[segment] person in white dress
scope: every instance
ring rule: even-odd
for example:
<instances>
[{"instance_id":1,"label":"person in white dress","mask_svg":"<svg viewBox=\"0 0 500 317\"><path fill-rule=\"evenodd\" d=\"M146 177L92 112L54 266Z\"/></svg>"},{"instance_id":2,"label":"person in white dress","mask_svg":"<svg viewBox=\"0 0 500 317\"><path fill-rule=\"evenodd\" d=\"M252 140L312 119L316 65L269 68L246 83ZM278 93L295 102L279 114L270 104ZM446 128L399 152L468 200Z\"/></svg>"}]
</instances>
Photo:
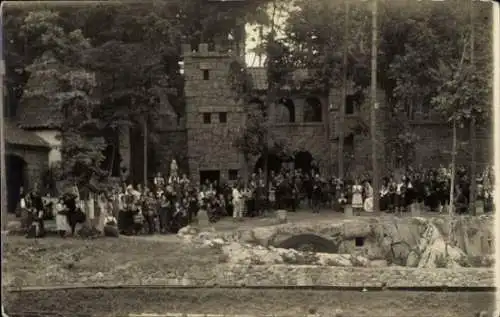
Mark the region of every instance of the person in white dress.
<instances>
[{"instance_id":1,"label":"person in white dress","mask_svg":"<svg viewBox=\"0 0 500 317\"><path fill-rule=\"evenodd\" d=\"M69 226L67 214L68 211L66 207L62 198L56 202L54 210L55 210L56 228L58 232L61 237L65 237L67 233L71 231L71 227Z\"/></svg>"},{"instance_id":2,"label":"person in white dress","mask_svg":"<svg viewBox=\"0 0 500 317\"><path fill-rule=\"evenodd\" d=\"M352 187L352 196L351 203L353 211L353 212L357 212L359 213L363 208L363 200L362 195L363 189L358 180L356 179L353 186Z\"/></svg>"},{"instance_id":3,"label":"person in white dress","mask_svg":"<svg viewBox=\"0 0 500 317\"><path fill-rule=\"evenodd\" d=\"M363 208L365 212L373 212L373 189L369 181L367 181L364 183L365 193L365 199Z\"/></svg>"}]
</instances>

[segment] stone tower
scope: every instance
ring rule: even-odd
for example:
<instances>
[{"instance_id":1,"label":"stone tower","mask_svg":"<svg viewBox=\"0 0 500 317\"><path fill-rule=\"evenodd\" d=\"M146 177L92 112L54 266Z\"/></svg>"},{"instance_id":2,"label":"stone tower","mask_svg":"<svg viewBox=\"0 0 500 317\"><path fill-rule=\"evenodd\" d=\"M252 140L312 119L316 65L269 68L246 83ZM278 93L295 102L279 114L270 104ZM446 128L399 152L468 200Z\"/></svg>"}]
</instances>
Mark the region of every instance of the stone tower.
<instances>
[{"instance_id":1,"label":"stone tower","mask_svg":"<svg viewBox=\"0 0 500 317\"><path fill-rule=\"evenodd\" d=\"M241 127L244 123L243 105L232 91L228 82L229 72L231 64L241 60L231 52L219 50L217 46L210 52L208 44L200 44L197 51L193 51L189 45L184 45L183 49L186 105L186 119L188 158L191 178L195 184L206 179L221 181L233 179L239 174L243 161L240 154L233 145Z\"/></svg>"}]
</instances>

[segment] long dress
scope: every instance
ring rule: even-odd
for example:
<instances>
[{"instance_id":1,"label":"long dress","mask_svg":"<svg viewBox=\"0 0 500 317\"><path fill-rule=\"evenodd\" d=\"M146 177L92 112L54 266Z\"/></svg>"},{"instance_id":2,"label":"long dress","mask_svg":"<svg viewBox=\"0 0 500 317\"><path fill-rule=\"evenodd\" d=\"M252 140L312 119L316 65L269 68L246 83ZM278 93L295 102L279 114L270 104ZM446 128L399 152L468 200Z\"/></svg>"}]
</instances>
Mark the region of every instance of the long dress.
<instances>
[{"instance_id":1,"label":"long dress","mask_svg":"<svg viewBox=\"0 0 500 317\"><path fill-rule=\"evenodd\" d=\"M68 222L68 218L66 214L63 212L65 208L63 204L58 202L55 206L56 216L55 214L56 223L56 227L58 231L70 232L71 228Z\"/></svg>"},{"instance_id":2,"label":"long dress","mask_svg":"<svg viewBox=\"0 0 500 317\"><path fill-rule=\"evenodd\" d=\"M373 188L368 183L366 190L366 198L364 202L364 206L363 207L365 212L373 212Z\"/></svg>"},{"instance_id":3,"label":"long dress","mask_svg":"<svg viewBox=\"0 0 500 317\"><path fill-rule=\"evenodd\" d=\"M353 192L352 196L352 200L351 205L352 203L352 208L363 208L362 190L362 186L360 185L353 185L352 192Z\"/></svg>"}]
</instances>

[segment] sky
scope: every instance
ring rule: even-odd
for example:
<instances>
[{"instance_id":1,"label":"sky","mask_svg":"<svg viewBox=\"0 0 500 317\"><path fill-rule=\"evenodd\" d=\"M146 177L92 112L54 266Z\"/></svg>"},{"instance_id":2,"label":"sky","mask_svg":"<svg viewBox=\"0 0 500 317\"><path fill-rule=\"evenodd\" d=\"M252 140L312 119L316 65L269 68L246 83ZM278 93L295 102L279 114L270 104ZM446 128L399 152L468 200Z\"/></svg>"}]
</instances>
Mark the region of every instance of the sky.
<instances>
[{"instance_id":1,"label":"sky","mask_svg":"<svg viewBox=\"0 0 500 317\"><path fill-rule=\"evenodd\" d=\"M245 27L246 34L245 51L246 49L245 60L248 67L264 67L265 57L264 55L260 61L257 55L251 51L257 46L261 39L259 37L259 30L260 26L255 24L247 24ZM280 30L285 24L286 18L287 20L289 10L293 10L293 3L287 3L288 7L284 10L277 10L274 21L275 26L280 26L276 29L278 30L277 35L278 38L284 35ZM263 34L264 36L269 33L270 29L267 27L263 27ZM273 15L272 14L272 7L273 6L269 5L268 12L269 16Z\"/></svg>"}]
</instances>

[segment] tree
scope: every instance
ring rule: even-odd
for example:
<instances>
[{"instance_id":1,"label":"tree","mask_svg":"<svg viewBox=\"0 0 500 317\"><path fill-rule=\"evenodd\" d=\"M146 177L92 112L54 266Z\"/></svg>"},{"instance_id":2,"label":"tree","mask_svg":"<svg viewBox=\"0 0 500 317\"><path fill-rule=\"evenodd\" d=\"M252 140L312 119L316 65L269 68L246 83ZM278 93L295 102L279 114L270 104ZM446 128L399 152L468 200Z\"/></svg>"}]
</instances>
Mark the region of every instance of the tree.
<instances>
[{"instance_id":1,"label":"tree","mask_svg":"<svg viewBox=\"0 0 500 317\"><path fill-rule=\"evenodd\" d=\"M431 114L435 105L432 100L440 94L441 80L434 75L433 70L437 68L440 60L450 64L456 64L461 57L464 45L468 42L469 18L468 8L458 1L427 2L404 1L396 3L392 1L381 1L380 16L378 67L378 86L385 91L385 104L381 105L381 110L389 120L386 120L389 133L385 134L388 154L402 147L405 136L414 135L410 121L417 118L427 119L426 114ZM293 12L287 21L285 41L290 47L294 66L316 70L307 83L313 88L324 91L332 87L340 87L341 79L343 32L344 10L341 1L298 1L297 5L299 9ZM351 3L349 39L348 77L362 94L369 83L369 22L370 12L365 3ZM482 40L476 39L476 59L482 61L476 71L480 73L487 71L490 49L486 39L490 36L485 32L481 32ZM477 29L483 29L488 24L489 4L476 3L477 16L475 24Z\"/></svg>"},{"instance_id":2,"label":"tree","mask_svg":"<svg viewBox=\"0 0 500 317\"><path fill-rule=\"evenodd\" d=\"M104 140L94 128L96 119L92 116L96 105L92 92L95 85L94 75L86 70L81 63L81 52L90 48L90 44L79 29L67 32L57 24L58 13L50 11L39 11L30 13L26 16L22 29L26 36L35 40L34 45L43 52L41 56L37 58L27 67L30 77L22 95L26 102L38 102L44 99L53 111L53 127L60 129L62 145L61 150L64 162L62 166L62 175L65 179L76 183L81 186L88 184L92 177L105 175L101 169L100 164L104 158L102 154L105 144Z\"/></svg>"}]
</instances>

